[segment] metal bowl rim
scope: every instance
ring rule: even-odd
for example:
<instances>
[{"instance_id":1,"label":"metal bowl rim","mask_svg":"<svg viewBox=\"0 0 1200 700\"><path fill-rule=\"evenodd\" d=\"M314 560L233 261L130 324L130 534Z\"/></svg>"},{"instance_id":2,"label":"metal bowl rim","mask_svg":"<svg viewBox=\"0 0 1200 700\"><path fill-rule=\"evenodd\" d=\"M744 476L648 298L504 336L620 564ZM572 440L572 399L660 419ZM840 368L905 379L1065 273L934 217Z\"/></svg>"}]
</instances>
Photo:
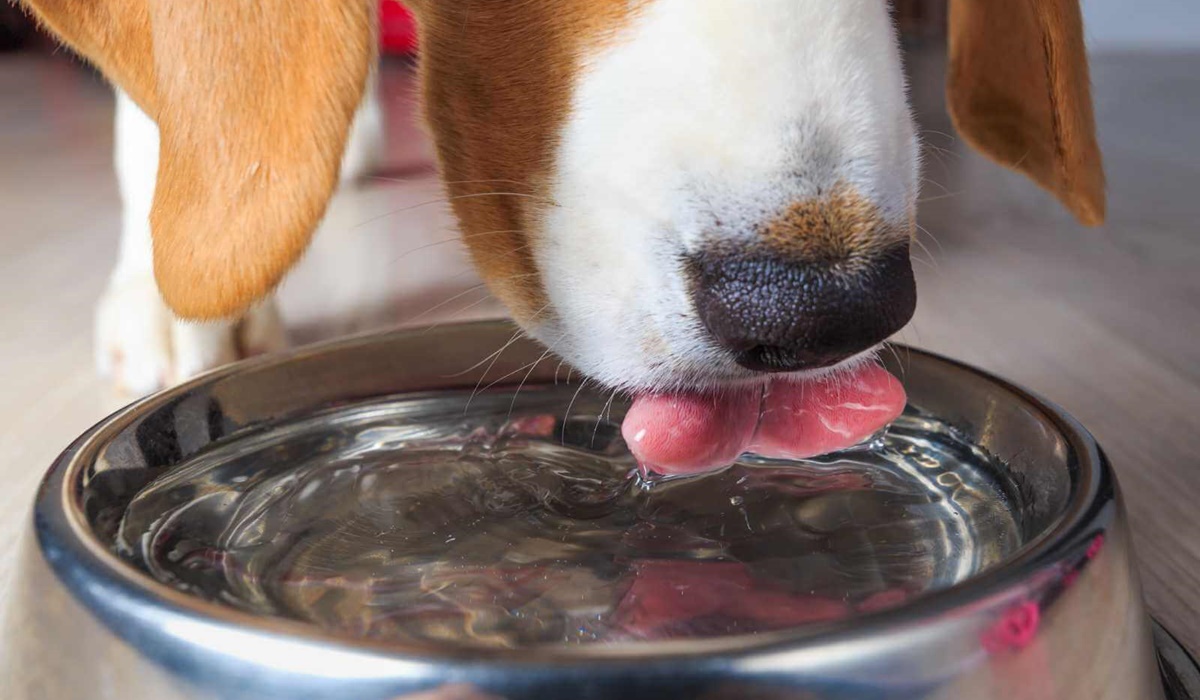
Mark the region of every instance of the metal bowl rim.
<instances>
[{"instance_id":1,"label":"metal bowl rim","mask_svg":"<svg viewBox=\"0 0 1200 700\"><path fill-rule=\"evenodd\" d=\"M899 606L830 623L761 634L604 647L440 648L332 635L301 621L254 615L183 593L145 575L108 550L95 536L75 503L80 471L88 465L78 457L89 454L96 443L120 431L130 421L192 389L251 370L370 344L403 343L406 337L435 330L412 328L380 333L368 333L302 347L286 353L247 360L208 372L182 384L139 400L99 421L69 446L53 463L38 489L33 516L38 545L56 573L75 598L91 598L83 588L93 586L92 592L121 593L167 614L273 638L284 637L384 659L437 663L458 659L476 664L501 664L506 667L617 664L633 662L641 666L698 657L730 659L838 644L902 629L955 610L968 609L1016 589L1034 573L1062 560L1070 544L1087 531L1099 508L1094 499L1117 484L1109 462L1090 433L1056 404L990 373L933 352L908 347L909 352L972 374L1006 392L1045 418L1069 444L1078 461L1077 477L1066 507L1058 519L998 566L950 587L918 597ZM478 327L513 330L507 322L479 321L442 328Z\"/></svg>"}]
</instances>

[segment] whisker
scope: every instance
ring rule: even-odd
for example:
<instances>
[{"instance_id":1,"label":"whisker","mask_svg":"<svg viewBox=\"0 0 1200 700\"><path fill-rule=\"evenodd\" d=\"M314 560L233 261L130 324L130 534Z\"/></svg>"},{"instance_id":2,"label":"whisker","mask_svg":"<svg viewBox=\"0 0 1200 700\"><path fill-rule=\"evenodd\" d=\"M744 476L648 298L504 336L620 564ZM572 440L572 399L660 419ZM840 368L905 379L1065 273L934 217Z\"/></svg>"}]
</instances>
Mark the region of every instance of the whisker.
<instances>
[{"instance_id":1,"label":"whisker","mask_svg":"<svg viewBox=\"0 0 1200 700\"><path fill-rule=\"evenodd\" d=\"M912 346L924 347L915 321L913 321L900 331L901 336L910 336L912 339L904 338L905 345Z\"/></svg>"},{"instance_id":2,"label":"whisker","mask_svg":"<svg viewBox=\"0 0 1200 700\"><path fill-rule=\"evenodd\" d=\"M942 254L945 254L945 250L940 241L933 233L923 226L918 223L916 227L919 232L923 233L929 237L939 249Z\"/></svg>"},{"instance_id":3,"label":"whisker","mask_svg":"<svg viewBox=\"0 0 1200 700\"><path fill-rule=\"evenodd\" d=\"M950 193L950 190L942 183L927 177L922 176L919 181L924 185L932 185L937 187L944 193ZM918 201L927 201L926 197Z\"/></svg>"},{"instance_id":4,"label":"whisker","mask_svg":"<svg viewBox=\"0 0 1200 700\"><path fill-rule=\"evenodd\" d=\"M503 345L494 355L487 367L481 375L474 388L464 407L464 414L466 413L474 399L480 391L481 385L504 351L508 349L523 334L519 329L510 340ZM484 389L491 388L495 383L494 381Z\"/></svg>"},{"instance_id":5,"label":"whisker","mask_svg":"<svg viewBox=\"0 0 1200 700\"><path fill-rule=\"evenodd\" d=\"M892 355L895 359L898 367L902 375L901 379L903 380L908 371L908 366L902 361L898 352L893 344L889 342L885 342L883 345L886 349L890 351Z\"/></svg>"},{"instance_id":6,"label":"whisker","mask_svg":"<svg viewBox=\"0 0 1200 700\"><path fill-rule=\"evenodd\" d=\"M950 156L961 157L959 153L955 151L937 146L927 142L924 142L924 147L937 154Z\"/></svg>"},{"instance_id":7,"label":"whisker","mask_svg":"<svg viewBox=\"0 0 1200 700\"><path fill-rule=\"evenodd\" d=\"M477 369L489 360L500 353L518 339L522 332L519 329L510 339L497 350L491 353L475 364L459 372L442 376L442 378L452 378L462 376L471 372Z\"/></svg>"},{"instance_id":8,"label":"whisker","mask_svg":"<svg viewBox=\"0 0 1200 700\"><path fill-rule=\"evenodd\" d=\"M562 338L566 336L566 331L561 335L551 344L547 348L530 366L528 371L526 372L513 395L508 414L508 419L511 419L517 398L520 392L537 366L547 357L553 352L553 349Z\"/></svg>"},{"instance_id":9,"label":"whisker","mask_svg":"<svg viewBox=\"0 0 1200 700\"><path fill-rule=\"evenodd\" d=\"M923 153L927 153L935 158L939 166L945 169L947 164L943 156L943 149L940 149L927 142L922 141L921 146Z\"/></svg>"},{"instance_id":10,"label":"whisker","mask_svg":"<svg viewBox=\"0 0 1200 700\"><path fill-rule=\"evenodd\" d=\"M486 392L497 385L504 380L517 374L524 370L535 367L545 357L545 353L533 361L508 372L484 386L478 393Z\"/></svg>"},{"instance_id":11,"label":"whisker","mask_svg":"<svg viewBox=\"0 0 1200 700\"><path fill-rule=\"evenodd\" d=\"M584 377L569 403L564 414L563 421L563 427L560 436L560 442L565 445L565 436L570 412L576 400L589 381L587 377Z\"/></svg>"},{"instance_id":12,"label":"whisker","mask_svg":"<svg viewBox=\"0 0 1200 700\"><path fill-rule=\"evenodd\" d=\"M479 392L483 382L503 353L523 335L523 330L518 328L511 338L497 351L493 355L491 361L478 380L464 408L464 414L470 405L475 397ZM548 302L530 316L530 320L536 319L540 314L548 308L549 304ZM502 379L524 368L523 367L506 375ZM497 383L493 382L484 389L490 388Z\"/></svg>"},{"instance_id":13,"label":"whisker","mask_svg":"<svg viewBox=\"0 0 1200 700\"><path fill-rule=\"evenodd\" d=\"M480 237L510 233L520 233L520 230L506 229L501 230L487 231L458 235L444 239L420 245L410 249L402 253L391 261L395 263L414 253L441 245L469 240Z\"/></svg>"},{"instance_id":14,"label":"whisker","mask_svg":"<svg viewBox=\"0 0 1200 700\"><path fill-rule=\"evenodd\" d=\"M428 315L461 298L467 295L485 288L487 283L480 283L469 288L442 301L427 309L408 321L415 323Z\"/></svg>"},{"instance_id":15,"label":"whisker","mask_svg":"<svg viewBox=\"0 0 1200 700\"><path fill-rule=\"evenodd\" d=\"M944 157L952 157L961 160L963 156L959 152L938 146L925 139L921 139L921 146L937 158L940 165L946 168L947 164Z\"/></svg>"},{"instance_id":16,"label":"whisker","mask_svg":"<svg viewBox=\"0 0 1200 700\"><path fill-rule=\"evenodd\" d=\"M556 367L554 378L555 385L557 386L559 382L559 374L564 365L567 361L566 359L560 357L560 361ZM564 381L565 385L570 383L570 375L573 368L569 365L567 365L568 371L567 377Z\"/></svg>"},{"instance_id":17,"label":"whisker","mask_svg":"<svg viewBox=\"0 0 1200 700\"><path fill-rule=\"evenodd\" d=\"M410 323L415 322L428 315L440 309L450 303L470 293L487 287L488 282L483 282L469 288L466 290L438 303L409 320ZM537 276L539 273L523 273L496 278L493 281L503 281L527 278ZM467 272L473 272L472 269Z\"/></svg>"},{"instance_id":18,"label":"whisker","mask_svg":"<svg viewBox=\"0 0 1200 700\"><path fill-rule=\"evenodd\" d=\"M938 195L934 195L927 197L919 198L916 202L922 203L942 200L962 195L963 191L949 191Z\"/></svg>"},{"instance_id":19,"label":"whisker","mask_svg":"<svg viewBox=\"0 0 1200 700\"><path fill-rule=\"evenodd\" d=\"M605 419L604 415L605 411L609 411L618 390L614 389L607 401L598 413L596 424L594 428L590 443L590 447L594 449L595 447L595 441L598 434L599 427Z\"/></svg>"},{"instance_id":20,"label":"whisker","mask_svg":"<svg viewBox=\"0 0 1200 700\"><path fill-rule=\"evenodd\" d=\"M551 199L532 194L512 192L480 192L449 196L422 202L387 212L361 222L351 227L353 229L359 228L394 215L431 205L448 203L457 200L493 196L507 196L540 200L553 205L555 203Z\"/></svg>"},{"instance_id":21,"label":"whisker","mask_svg":"<svg viewBox=\"0 0 1200 700\"><path fill-rule=\"evenodd\" d=\"M457 299L486 287L488 283L484 282L475 285L449 298L438 303L415 316L404 320L406 324L412 325L421 319L436 311ZM468 304L454 312L450 316L460 314L496 298L489 293L485 293L481 298ZM523 273L493 278L492 282L498 282L537 276L536 273ZM448 282L476 272L473 268L468 268L445 278ZM423 329L421 333L426 333L452 319L446 318Z\"/></svg>"},{"instance_id":22,"label":"whisker","mask_svg":"<svg viewBox=\"0 0 1200 700\"><path fill-rule=\"evenodd\" d=\"M958 140L954 135L932 129L922 129L920 132L921 135L928 134L932 134L944 137L945 138L952 143Z\"/></svg>"},{"instance_id":23,"label":"whisker","mask_svg":"<svg viewBox=\"0 0 1200 700\"><path fill-rule=\"evenodd\" d=\"M401 178L377 175L369 175L367 179L372 179L401 184L407 184L431 182L439 182L443 185L452 185L475 184L491 183L508 184L525 187L534 188L526 182L508 179L479 179L467 180L439 181L429 178Z\"/></svg>"},{"instance_id":24,"label":"whisker","mask_svg":"<svg viewBox=\"0 0 1200 700\"><path fill-rule=\"evenodd\" d=\"M939 273L941 273L940 265L928 247L918 238L914 237L912 240L928 258L927 264L934 270ZM921 259L915 256L911 259L915 261L921 261Z\"/></svg>"},{"instance_id":25,"label":"whisker","mask_svg":"<svg viewBox=\"0 0 1200 700\"><path fill-rule=\"evenodd\" d=\"M485 294L481 298L462 307L451 313L447 314L446 318L431 324L425 327L420 334L423 335L442 326L451 321L457 316L459 316L489 301L495 300L493 296L489 294Z\"/></svg>"}]
</instances>

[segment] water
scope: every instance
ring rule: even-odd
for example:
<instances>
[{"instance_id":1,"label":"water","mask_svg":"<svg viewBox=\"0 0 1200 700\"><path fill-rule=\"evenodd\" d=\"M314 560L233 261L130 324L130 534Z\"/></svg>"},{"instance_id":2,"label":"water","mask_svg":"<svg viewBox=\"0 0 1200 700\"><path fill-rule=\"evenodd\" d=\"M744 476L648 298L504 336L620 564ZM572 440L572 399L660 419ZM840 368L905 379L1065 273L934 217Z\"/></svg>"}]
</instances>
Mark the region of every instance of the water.
<instances>
[{"instance_id":1,"label":"water","mask_svg":"<svg viewBox=\"0 0 1200 700\"><path fill-rule=\"evenodd\" d=\"M474 397L468 408L468 393L418 396L343 408L216 447L145 487L130 503L121 522L116 551L161 581L207 599L256 613L305 621L343 636L393 640L439 647L499 647L634 643L638 641L747 634L817 624L884 609L961 580L1002 560L1021 544L997 464L937 421L910 411L871 444L819 459L788 463L748 459L718 474L653 483L641 479L620 438L620 409L606 413L603 397L581 395L563 419L574 390L552 387Z\"/></svg>"}]
</instances>

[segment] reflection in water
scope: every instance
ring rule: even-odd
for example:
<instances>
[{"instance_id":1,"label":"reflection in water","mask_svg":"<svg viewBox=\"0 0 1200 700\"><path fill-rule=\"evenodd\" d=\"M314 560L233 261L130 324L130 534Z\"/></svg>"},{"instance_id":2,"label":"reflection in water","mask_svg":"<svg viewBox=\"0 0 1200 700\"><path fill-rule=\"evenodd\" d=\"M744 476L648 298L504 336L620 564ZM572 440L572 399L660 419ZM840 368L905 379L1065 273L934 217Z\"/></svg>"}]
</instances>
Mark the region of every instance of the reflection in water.
<instances>
[{"instance_id":1,"label":"reflection in water","mask_svg":"<svg viewBox=\"0 0 1200 700\"><path fill-rule=\"evenodd\" d=\"M938 422L911 412L870 445L818 459L787 463L749 458L720 473L650 484L641 480L620 437L620 410L602 419L603 400L581 395L567 420L562 417L573 391L564 387L480 395L467 408L467 394L410 397L350 407L216 446L147 486L130 504L121 523L117 552L157 578L190 593L253 612L307 621L341 635L454 646L493 647L624 642L751 633L795 627L885 609L925 592L946 587L997 562L1021 544L994 462Z\"/></svg>"}]
</instances>

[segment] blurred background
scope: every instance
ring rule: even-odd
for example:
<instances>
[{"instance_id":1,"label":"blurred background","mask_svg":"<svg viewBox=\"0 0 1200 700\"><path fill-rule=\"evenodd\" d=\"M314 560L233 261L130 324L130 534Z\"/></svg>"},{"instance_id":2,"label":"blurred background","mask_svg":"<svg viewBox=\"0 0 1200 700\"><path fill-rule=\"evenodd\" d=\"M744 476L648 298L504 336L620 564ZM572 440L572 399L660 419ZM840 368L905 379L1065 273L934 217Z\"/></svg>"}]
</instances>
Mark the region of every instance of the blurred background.
<instances>
[{"instance_id":1,"label":"blurred background","mask_svg":"<svg viewBox=\"0 0 1200 700\"><path fill-rule=\"evenodd\" d=\"M917 319L897 338L986 368L1059 402L1093 431L1113 458L1126 493L1151 609L1192 648L1200 651L1200 458L1196 445L1200 424L1200 139L1194 131L1200 109L1200 7L1192 0L1084 0L1097 117L1110 188L1108 224L1085 230L1031 183L982 159L958 139L943 107L945 5L939 0L897 0L892 4L905 37L913 103L920 122L925 166L916 267L920 298ZM0 373L4 380L0 403L0 541L12 542L23 529L34 488L51 459L81 431L124 402L93 370L92 316L116 256L121 213L112 165L113 100L111 90L91 71L37 32L17 10L0 0ZM363 330L501 315L467 263L436 181L427 138L416 122L411 24L398 6L384 3L383 94L389 134L383 169L337 195L312 250L278 293L294 342L304 343ZM0 549L0 587L12 551Z\"/></svg>"}]
</instances>

